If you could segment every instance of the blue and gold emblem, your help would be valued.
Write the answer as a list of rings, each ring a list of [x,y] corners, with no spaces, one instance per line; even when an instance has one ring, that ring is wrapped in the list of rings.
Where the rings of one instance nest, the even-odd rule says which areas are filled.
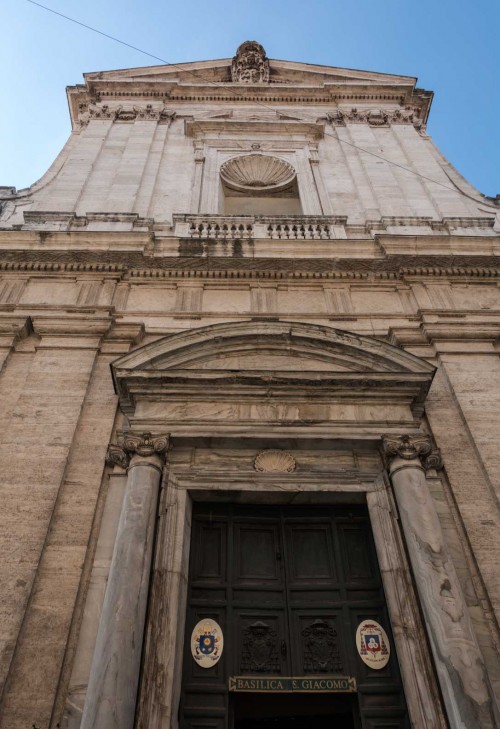
[[[193,657],[200,667],[205,668],[209,668],[213,666],[217,663],[221,656],[223,648],[223,635],[220,626],[213,619],[205,619],[197,623],[193,631],[191,641],[191,649]]]

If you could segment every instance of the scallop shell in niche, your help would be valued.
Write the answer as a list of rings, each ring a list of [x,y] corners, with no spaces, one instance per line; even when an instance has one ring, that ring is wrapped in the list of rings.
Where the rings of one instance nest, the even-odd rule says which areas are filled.
[[[254,460],[254,467],[256,471],[263,472],[285,472],[292,473],[296,468],[296,461],[290,453],[280,450],[267,450],[259,453]]]
[[[295,169],[287,162],[278,158],[261,154],[253,154],[232,158],[223,164],[220,171],[221,177],[227,186],[236,190],[251,192],[276,192],[289,186],[295,178]]]

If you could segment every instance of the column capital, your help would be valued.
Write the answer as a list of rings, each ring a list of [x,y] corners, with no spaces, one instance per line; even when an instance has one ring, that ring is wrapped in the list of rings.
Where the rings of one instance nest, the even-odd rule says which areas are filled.
[[[117,465],[125,469],[128,467],[131,456],[136,455],[147,458],[153,455],[158,455],[164,461],[169,445],[169,434],[154,435],[149,432],[137,433],[131,432],[120,433],[118,437],[118,444],[109,444],[106,459],[107,465]]]
[[[396,457],[405,460],[419,460],[425,469],[438,469],[442,467],[442,463],[439,450],[434,448],[430,436],[425,434],[406,435],[388,435],[382,436],[383,451],[391,463]]]

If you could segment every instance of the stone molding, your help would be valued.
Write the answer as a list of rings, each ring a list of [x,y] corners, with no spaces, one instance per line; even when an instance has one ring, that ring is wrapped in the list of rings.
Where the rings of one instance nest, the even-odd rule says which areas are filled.
[[[73,212],[47,211],[36,210],[34,211],[25,211],[23,214],[25,225],[41,224],[65,224],[70,228],[85,228],[91,223],[124,223],[130,225],[131,230],[144,229],[150,229],[154,223],[154,219],[150,218],[144,218],[135,213],[111,212],[86,212],[85,215],[79,215]]]
[[[267,221],[279,225],[305,223],[311,218],[334,219],[345,229],[339,237],[350,239],[364,239],[372,241],[374,234],[384,246],[407,244],[406,237],[410,231],[418,237],[419,244],[426,247],[430,244],[437,253],[447,254],[449,246],[448,238],[458,237],[457,243],[468,246],[481,240],[484,245],[496,250],[500,234],[495,229],[495,217],[491,215],[476,217],[456,217],[446,216],[438,220],[427,216],[382,216],[377,219],[369,219],[361,223],[349,223],[347,216],[310,214],[296,216],[230,215],[187,213],[173,213],[172,224],[155,223],[154,218],[142,217],[135,213],[120,213],[86,212],[83,216],[70,212],[37,210],[23,212],[24,223],[21,228],[0,228],[2,242],[6,235],[15,235],[19,242],[33,244],[33,234],[50,232],[55,244],[57,235],[78,234],[83,231],[87,237],[89,233],[86,229],[90,225],[101,224],[100,229],[91,231],[93,237],[116,234],[116,230],[109,226],[119,223],[124,225],[118,234],[143,233],[160,238],[165,236],[177,238],[190,237],[179,229],[179,224],[208,217],[219,225],[233,226],[243,219],[251,226]],[[276,156],[270,148],[265,154],[254,155],[247,153],[236,158],[231,158],[225,163],[260,156],[266,160]],[[269,238],[262,227],[252,233],[254,239]],[[201,128],[206,122],[188,122],[194,127]],[[78,240],[68,241],[65,237],[66,244],[73,246]],[[24,240],[24,234],[30,234],[30,241]],[[89,241],[85,238],[87,246]]]
[[[170,123],[174,119],[176,115],[175,111],[169,110],[164,106],[160,108],[153,106],[153,104],[126,106],[120,105],[111,107],[107,104],[101,104],[94,101],[89,103],[83,102],[78,105],[78,115],[77,119],[81,126],[86,126],[91,120],[102,120],[123,121],[128,122],[138,120],[151,120],[166,123]]]
[[[324,121],[292,120],[287,118],[265,119],[243,119],[221,118],[199,119],[193,117],[185,119],[184,123],[186,136],[195,138],[197,140],[203,139],[216,140],[218,145],[221,141],[219,135],[223,133],[237,134],[243,133],[246,140],[251,135],[271,132],[278,135],[289,134],[292,128],[294,135],[301,135],[304,140],[318,141],[324,138],[325,125]],[[294,143],[298,144],[301,140],[296,138]]]
[[[176,112],[164,106],[160,107],[150,104],[129,106],[121,104],[113,106],[96,102],[81,102],[78,108],[78,121],[81,126],[85,126],[92,120],[130,121],[141,120],[148,120],[169,123],[176,118]],[[366,123],[373,127],[387,127],[400,124],[412,125],[418,130],[423,130],[425,125],[420,116],[421,110],[417,108],[399,108],[394,110],[374,109],[359,110],[355,106],[348,110],[337,109],[332,112],[327,112],[324,118],[334,127],[343,127],[349,124],[357,124]],[[303,121],[300,119],[288,119],[288,121]],[[208,120],[195,120],[199,122]]]
[[[111,274],[113,279],[120,277],[155,279],[171,278],[190,279],[226,279],[267,279],[271,280],[302,279],[389,280],[399,281],[416,278],[461,278],[488,279],[495,280],[500,278],[500,268],[483,266],[473,267],[419,267],[409,268],[403,267],[396,271],[367,271],[342,270],[332,271],[331,267],[327,270],[307,270],[304,265],[303,270],[280,270],[222,269],[214,270],[163,268],[136,268],[126,263],[105,263],[97,262],[81,263],[40,261],[0,261],[0,272],[27,272],[42,276],[46,273],[88,273]],[[172,266],[171,259],[168,264]]]
[[[128,432],[119,434],[119,444],[109,444],[106,456],[106,463],[111,466],[118,466],[125,469],[129,466],[131,456],[136,455],[146,458],[156,454],[164,461],[169,445],[169,434],[155,435],[149,432],[140,433]]]
[[[389,460],[398,457],[404,460],[419,460],[426,470],[442,468],[442,462],[439,450],[434,448],[430,436],[423,434],[419,435],[403,435],[397,436],[387,435],[382,437],[383,447],[383,451],[385,455]]]
[[[343,127],[349,124],[356,124],[365,123],[373,127],[390,127],[391,125],[406,124],[412,125],[419,131],[425,130],[425,125],[420,115],[420,110],[416,108],[410,108],[391,110],[378,109],[358,110],[355,106],[348,111],[339,109],[332,113],[326,114],[326,119],[333,127]]]
[[[102,337],[107,333],[112,323],[112,319],[108,316],[94,316],[88,315],[78,316],[71,316],[60,317],[50,316],[32,316],[31,319],[34,331],[38,336],[71,337],[81,337],[85,338]]]

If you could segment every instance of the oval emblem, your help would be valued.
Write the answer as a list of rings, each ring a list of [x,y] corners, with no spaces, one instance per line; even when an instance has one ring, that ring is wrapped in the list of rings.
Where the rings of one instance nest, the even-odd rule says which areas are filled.
[[[203,668],[209,668],[215,665],[219,660],[223,651],[223,634],[221,629],[217,622],[209,618],[205,618],[197,623],[193,630],[191,638],[191,646],[192,656],[199,666]]]
[[[356,644],[359,655],[365,664],[374,669],[382,669],[387,665],[390,655],[390,646],[387,634],[380,624],[373,620],[365,620],[358,626],[356,634]]]

